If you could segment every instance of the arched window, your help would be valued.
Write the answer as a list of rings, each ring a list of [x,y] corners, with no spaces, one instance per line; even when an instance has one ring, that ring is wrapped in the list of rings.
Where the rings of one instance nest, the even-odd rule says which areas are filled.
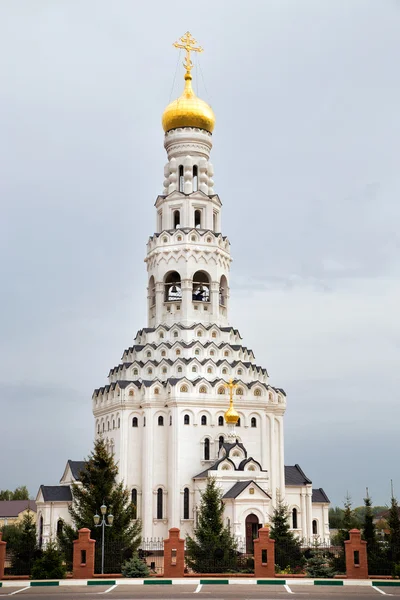
[[[132,420],[132,427],[138,427],[138,419],[137,417],[133,417]]]
[[[219,438],[219,448],[220,450],[223,445],[224,443],[224,438],[225,437],[221,436]]]
[[[103,421],[102,427],[102,431],[105,432],[105,424]]]
[[[216,232],[217,230],[217,215],[214,211],[213,216],[213,231]]]
[[[241,420],[239,416],[236,426],[239,427],[241,426]]]
[[[173,228],[176,229],[177,229],[180,224],[180,212],[179,210],[175,210],[173,213]]]
[[[197,165],[194,165],[193,168],[193,191],[198,191],[198,169]]]
[[[97,433],[100,434],[100,424],[98,424],[97,429]]]
[[[208,367],[207,369],[207,373],[209,374],[213,374],[211,373],[213,372],[211,367]]]
[[[182,297],[181,282],[180,274],[175,271],[172,271],[166,275],[164,282],[164,298],[166,302],[181,301]]]
[[[138,375],[138,370],[136,367],[134,370],[133,368],[133,373],[134,375]]]
[[[312,529],[313,535],[317,535],[318,533],[318,525],[317,520],[314,519],[312,522]]]
[[[176,354],[177,356],[181,355],[181,350],[180,349],[176,349]]]
[[[257,426],[257,422],[255,417],[252,417],[251,420],[251,426],[252,428],[256,428]]]
[[[163,426],[164,424],[164,420],[162,416],[159,416],[158,419],[158,426]]]
[[[236,389],[236,395],[240,395],[239,396],[243,395],[243,389],[239,387],[239,388]]]
[[[165,338],[164,337],[164,333],[162,332],[160,332],[159,337],[161,339]]]
[[[132,489],[131,496],[131,501],[134,506],[133,507],[133,519],[137,520],[137,491],[136,489]]]
[[[149,280],[148,288],[148,292],[149,302],[150,307],[154,306],[156,303],[155,285],[155,281],[153,276],[151,276]]]
[[[118,428],[120,428],[120,418],[118,418]]]
[[[207,389],[206,386],[201,386],[199,390],[199,394],[200,393],[204,394],[207,393]]]
[[[157,493],[157,519],[163,519],[163,492],[162,488],[158,488]]]
[[[206,438],[204,441],[204,460],[210,460],[210,442],[209,438]]]
[[[185,414],[184,417],[184,425],[189,425],[190,423],[190,416],[187,414]]]
[[[173,337],[176,338],[178,337],[178,331],[175,330],[173,334]]]
[[[223,375],[227,374],[227,369],[225,368],[222,369],[222,374],[225,374]]]
[[[210,302],[210,282],[208,274],[203,271],[198,271],[193,275],[192,294],[192,300],[200,302]]]
[[[63,531],[63,526],[64,524],[62,519],[58,519],[57,524],[57,535],[61,535]]]
[[[201,425],[207,425],[207,417],[204,415],[202,415],[201,420]]]
[[[256,388],[254,392],[254,396],[259,397],[261,396],[261,390],[258,388]]]
[[[182,393],[187,393],[188,391],[188,387],[186,385],[182,385],[184,386],[181,386],[180,391]]]
[[[226,306],[227,302],[228,287],[227,280],[225,276],[226,275],[222,275],[220,280],[219,293],[219,301],[220,305],[225,306]]]
[[[183,370],[181,366],[178,366],[177,371],[178,373],[182,373],[182,369]],[[182,392],[182,389],[181,390]]]
[[[180,165],[179,168],[179,190],[180,192],[184,192],[184,170],[183,165]]]
[[[237,373],[238,375],[242,375],[243,372],[242,369],[238,369]]]
[[[214,331],[212,333],[212,338],[216,338],[217,337],[217,333],[218,332]]]
[[[153,372],[152,368],[148,368],[147,370],[147,374],[151,375]]]
[[[143,427],[147,426],[146,425],[146,418],[144,415],[143,420]]]
[[[219,416],[218,419],[218,426],[223,426],[224,424],[224,420],[223,416]]]
[[[146,354],[146,357],[151,357],[151,353],[149,350]]]
[[[159,395],[159,388],[155,388],[154,390],[154,394],[157,395]]]
[[[110,423],[108,420],[107,425],[107,430],[110,431],[111,427],[110,428]]]
[[[185,519],[189,519],[189,488],[185,488],[184,491],[184,497],[183,518]]]
[[[43,528],[44,526],[43,517],[41,514],[39,521],[39,547],[41,550],[43,543]]]
[[[165,374],[167,373],[167,368],[165,367],[162,368],[162,373]]]
[[[195,228],[201,228],[201,220],[202,212],[200,209],[196,209],[194,213],[194,222]]]
[[[218,395],[224,395],[225,393],[225,388],[222,386],[218,388]]]
[[[200,351],[197,347],[197,349],[195,349],[195,355],[200,355]]]
[[[172,415],[170,415],[169,420],[169,424],[171,427],[172,423]]]
[[[164,350],[161,351],[161,356],[164,357],[166,356],[166,351]]]
[[[195,366],[192,367],[192,372],[195,373],[197,372],[197,367]]]
[[[297,516],[297,510],[298,509],[294,508],[292,510],[292,527],[293,529],[297,529],[298,527]]]

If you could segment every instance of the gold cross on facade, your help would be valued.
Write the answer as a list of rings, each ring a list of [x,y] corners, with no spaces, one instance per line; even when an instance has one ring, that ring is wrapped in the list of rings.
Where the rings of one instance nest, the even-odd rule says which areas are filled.
[[[233,402],[233,391],[237,386],[238,388],[238,384],[233,383],[233,379],[230,379],[229,382],[224,384],[224,388],[225,387],[229,389],[230,399],[231,406]]]
[[[193,68],[193,64],[190,58],[190,52],[203,52],[203,48],[200,46],[194,46],[197,42],[192,36],[189,31],[181,37],[179,41],[174,43],[173,46],[180,49],[184,49],[186,52],[185,59],[183,65],[189,74],[192,68]]]

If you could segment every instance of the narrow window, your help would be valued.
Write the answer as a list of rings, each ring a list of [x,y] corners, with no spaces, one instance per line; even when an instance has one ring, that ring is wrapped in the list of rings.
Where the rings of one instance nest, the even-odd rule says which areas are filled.
[[[219,416],[218,419],[218,426],[222,426],[224,425],[224,421],[223,416]]]
[[[293,529],[297,529],[298,528],[297,517],[297,509],[295,508],[293,508],[292,513],[292,527]]]
[[[85,565],[86,563],[86,550],[81,550],[81,565]]]
[[[120,428],[120,418],[118,418],[118,428]]]
[[[196,164],[194,167],[193,165],[193,191],[198,191],[198,168]]]
[[[313,520],[312,523],[312,530],[314,535],[317,535],[318,533],[318,527],[317,520]]]
[[[184,417],[184,423],[185,425],[189,425],[190,423],[190,418],[188,414],[185,414]]]
[[[132,422],[132,427],[136,427],[137,429],[138,425],[138,419],[137,417],[133,417]]]
[[[61,535],[61,534],[63,531],[63,520],[61,519],[60,518],[57,522],[57,535]]]
[[[180,192],[184,192],[184,170],[182,165],[180,165],[179,168],[179,190]]]
[[[360,564],[360,557],[359,550],[354,550],[354,564],[355,566],[359,566]]]
[[[262,564],[267,564],[268,562],[267,553],[267,549],[262,549]]]
[[[219,448],[220,450],[223,445],[224,443],[224,438],[225,437],[221,436],[219,438]]]
[[[206,438],[204,442],[204,460],[210,460],[210,442],[209,438]]]
[[[157,493],[157,519],[163,519],[163,492],[162,488],[158,488]]]
[[[144,415],[143,420],[143,427],[147,426],[146,425],[146,418]]]
[[[251,426],[252,428],[256,428],[257,426],[256,418],[254,417],[252,418],[251,419]]]
[[[204,414],[201,418],[201,425],[207,425],[207,418]]]
[[[194,215],[194,222],[195,228],[201,228],[201,210],[195,210]]]
[[[171,427],[172,423],[172,415],[170,415],[169,420],[169,424]]]
[[[163,426],[164,424],[164,420],[162,416],[159,416],[158,419],[158,424],[159,426]]]
[[[179,210],[175,210],[173,214],[173,225],[174,229],[177,229],[180,224],[180,212]]]
[[[131,493],[131,501],[133,505],[133,519],[137,520],[137,490],[135,489],[133,489]]]
[[[217,214],[215,213],[213,213],[213,231],[216,232],[217,230]]]
[[[237,422],[237,425],[235,426],[240,427],[241,425],[241,421],[240,416]]]
[[[185,488],[184,491],[184,511],[183,518],[185,519],[189,519],[189,488]]]

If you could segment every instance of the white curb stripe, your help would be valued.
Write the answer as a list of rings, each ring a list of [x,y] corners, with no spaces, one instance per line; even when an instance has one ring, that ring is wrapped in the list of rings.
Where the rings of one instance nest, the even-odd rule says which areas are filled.
[[[117,587],[117,584],[115,584],[113,585],[106,590],[102,592],[99,592],[99,594],[104,594],[108,593]]]
[[[194,593],[198,593],[200,592],[202,588],[202,584],[199,583],[195,591],[194,592]]]
[[[29,586],[22,588],[13,592],[7,595],[13,595],[28,589],[30,589],[30,586]]]
[[[293,594],[294,594],[294,593],[286,583],[284,586],[284,587],[288,593]]]
[[[388,595],[390,596],[393,594],[388,594],[388,593],[375,586],[373,586],[376,591],[384,595]]]

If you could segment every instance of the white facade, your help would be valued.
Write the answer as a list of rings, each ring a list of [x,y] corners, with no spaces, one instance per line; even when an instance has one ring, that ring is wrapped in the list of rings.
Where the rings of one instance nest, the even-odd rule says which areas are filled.
[[[246,517],[255,514],[260,525],[268,522],[279,493],[297,514],[296,531],[300,537],[329,537],[328,514],[329,500],[313,503],[311,483],[302,473],[294,485],[285,473],[284,458],[284,416],[286,408],[286,394],[282,389],[271,385],[267,370],[256,363],[253,351],[245,346],[239,333],[229,322],[229,304],[230,242],[221,232],[221,201],[214,192],[213,167],[209,160],[212,143],[212,133],[192,127],[182,127],[166,132],[164,142],[168,158],[164,171],[163,194],[156,199],[156,232],[148,239],[146,261],[148,276],[147,300],[148,308],[148,325],[137,333],[131,346],[124,350],[120,364],[111,369],[107,385],[95,390],[92,398],[95,434],[105,438],[119,465],[119,477],[132,492],[143,527],[142,537],[165,537],[170,527],[179,527],[184,533],[192,533],[207,474],[197,477],[209,469],[209,475],[216,477],[225,495],[225,516],[235,535],[246,537]],[[232,378],[236,384],[234,405],[240,416],[240,422],[232,437],[223,417],[230,403],[225,383]],[[230,497],[230,490],[240,482],[253,482],[234,497]],[[39,510],[51,521],[46,503],[41,499]],[[244,468],[239,467],[240,463],[251,458]],[[49,532],[54,530],[54,525],[47,524]]]

